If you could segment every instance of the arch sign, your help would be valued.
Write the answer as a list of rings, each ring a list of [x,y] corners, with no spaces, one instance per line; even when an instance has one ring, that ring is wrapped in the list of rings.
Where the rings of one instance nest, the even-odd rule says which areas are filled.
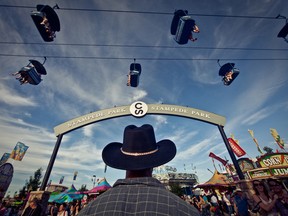
[[[244,179],[244,176],[237,162],[227,138],[223,128],[226,122],[226,118],[222,116],[209,112],[193,108],[181,106],[165,104],[147,104],[141,101],[136,101],[130,105],[126,106],[115,107],[94,112],[78,117],[63,123],[55,127],[54,128],[54,132],[57,137],[57,141],[55,146],[49,163],[44,177],[41,185],[40,190],[45,190],[53,165],[57,155],[58,150],[60,146],[62,138],[65,134],[77,129],[93,123],[117,117],[132,115],[133,116],[139,118],[143,117],[148,114],[157,114],[179,116],[193,119],[201,121],[212,124],[217,126],[219,130],[235,167],[240,179]]]
[[[98,111],[87,114],[73,119],[54,127],[54,132],[56,136],[61,134],[65,134],[69,132],[84,126],[100,121],[112,118],[123,116],[131,115],[135,117],[141,118],[148,114],[160,114],[178,116],[194,119],[206,122],[212,124],[217,125],[224,126],[226,122],[226,118],[222,116],[209,112],[193,108],[181,106],[165,104],[147,104],[141,101],[133,102],[130,106],[122,106]]]

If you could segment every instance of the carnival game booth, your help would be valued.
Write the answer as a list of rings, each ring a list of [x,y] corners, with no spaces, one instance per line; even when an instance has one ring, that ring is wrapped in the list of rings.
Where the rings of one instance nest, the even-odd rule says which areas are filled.
[[[288,153],[270,153],[272,154],[267,154],[263,155],[257,159],[257,168],[255,169],[246,170],[250,179],[268,178],[287,179],[288,177]]]
[[[73,184],[72,184],[70,188],[69,188],[63,192],[59,193],[53,193],[51,194],[48,202],[55,202],[60,204],[66,202],[68,203],[73,201],[75,200],[79,200],[83,198],[83,194],[79,194]]]
[[[275,153],[265,154],[257,158],[258,159],[254,162],[247,158],[240,159],[239,158],[238,163],[241,169],[245,176],[245,179],[251,181],[258,179],[259,180],[263,180],[271,178],[281,181],[286,190],[288,189],[288,153],[284,152],[280,152],[282,153]]]
[[[97,186],[86,192],[85,193],[90,195],[97,194],[104,192],[111,188],[111,186],[107,181],[105,177],[104,179],[103,179],[99,182]]]

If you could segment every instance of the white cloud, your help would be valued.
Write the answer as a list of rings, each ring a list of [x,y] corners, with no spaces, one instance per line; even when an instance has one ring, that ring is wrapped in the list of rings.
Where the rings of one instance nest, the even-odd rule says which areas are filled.
[[[27,95],[20,95],[14,90],[0,83],[0,93],[1,97],[0,98],[0,102],[2,102],[8,105],[13,106],[18,106],[22,107],[29,106],[36,106],[38,105],[36,101],[30,97],[27,97]]]

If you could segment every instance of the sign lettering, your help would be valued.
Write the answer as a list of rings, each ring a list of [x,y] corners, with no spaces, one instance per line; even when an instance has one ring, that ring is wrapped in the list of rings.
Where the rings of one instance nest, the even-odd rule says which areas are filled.
[[[67,133],[78,128],[103,120],[117,117],[122,116],[132,115],[138,118],[143,117],[147,114],[160,114],[178,116],[195,119],[206,122],[212,124],[224,126],[226,122],[225,117],[212,113],[206,111],[200,110],[193,108],[179,106],[175,105],[161,104],[147,104],[141,101],[137,101],[128,106],[116,107],[108,109],[98,111],[84,115],[68,121],[59,125],[54,128],[54,132],[56,136]]]

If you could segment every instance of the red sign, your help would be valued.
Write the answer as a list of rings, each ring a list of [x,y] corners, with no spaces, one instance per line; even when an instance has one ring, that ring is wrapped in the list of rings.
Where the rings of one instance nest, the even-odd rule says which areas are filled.
[[[239,146],[241,145],[238,145],[234,139],[230,138],[228,138],[229,143],[234,153],[239,157],[243,156],[247,153]]]

